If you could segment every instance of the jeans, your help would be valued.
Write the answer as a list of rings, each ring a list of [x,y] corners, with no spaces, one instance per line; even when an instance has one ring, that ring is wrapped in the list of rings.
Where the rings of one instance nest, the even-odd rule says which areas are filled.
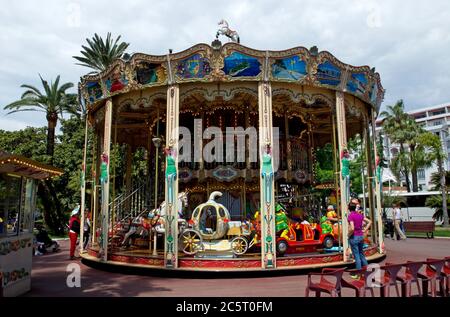
[[[363,236],[351,236],[353,237],[349,238],[349,242],[355,261],[356,269],[361,269],[363,265],[364,266],[367,266],[368,264],[363,251]]]

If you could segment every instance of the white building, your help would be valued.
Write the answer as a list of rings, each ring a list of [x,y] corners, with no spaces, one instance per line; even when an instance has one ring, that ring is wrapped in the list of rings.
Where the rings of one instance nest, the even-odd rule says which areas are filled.
[[[407,113],[413,117],[418,124],[428,131],[434,133],[441,137],[443,148],[447,153],[448,158],[444,167],[449,171],[450,163],[450,136],[449,132],[450,118],[450,103],[430,107],[407,111]],[[434,163],[432,167],[418,170],[418,179],[419,191],[429,191],[432,187],[430,180],[433,173],[437,172],[437,167]],[[383,139],[384,154],[388,164],[394,156],[399,152],[399,146],[396,144],[391,144],[389,138],[385,137]],[[377,133],[383,133],[382,128],[382,118],[378,118],[376,122],[376,127]],[[402,179],[403,185],[404,183],[404,179]],[[410,179],[412,181],[411,176]]]

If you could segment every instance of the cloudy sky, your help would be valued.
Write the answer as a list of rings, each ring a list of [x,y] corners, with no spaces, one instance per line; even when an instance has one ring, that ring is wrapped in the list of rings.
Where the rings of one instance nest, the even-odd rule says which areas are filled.
[[[73,55],[79,55],[81,45],[96,32],[104,37],[108,31],[130,43],[129,51],[153,54],[166,54],[169,48],[179,52],[199,42],[209,43],[214,39],[218,21],[223,18],[229,21],[231,28],[239,32],[242,44],[257,49],[281,50],[297,46],[309,47],[316,45],[322,50],[328,50],[344,62],[356,65],[369,65],[376,68],[381,75],[383,85],[387,90],[384,106],[402,98],[409,109],[450,102],[450,0],[421,1],[379,0],[317,1],[247,0],[149,1],[130,0],[124,1],[51,0],[31,1],[17,0],[3,3],[0,12],[0,41],[2,45],[0,52],[0,129],[15,130],[30,126],[45,126],[45,117],[40,113],[19,113],[6,116],[3,106],[19,98],[23,91],[19,86],[24,83],[40,86],[38,74],[49,80],[60,74],[63,82],[77,82],[89,69],[74,64]]]

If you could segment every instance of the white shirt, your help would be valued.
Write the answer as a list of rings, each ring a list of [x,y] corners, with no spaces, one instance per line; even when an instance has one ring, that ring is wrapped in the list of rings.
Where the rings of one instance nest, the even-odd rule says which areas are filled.
[[[402,218],[401,209],[399,208],[395,208],[394,211],[394,220],[401,220]]]

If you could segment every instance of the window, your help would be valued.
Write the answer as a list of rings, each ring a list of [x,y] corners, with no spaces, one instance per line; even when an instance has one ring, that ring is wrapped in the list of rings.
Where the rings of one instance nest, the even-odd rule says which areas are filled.
[[[436,110],[432,112],[432,114],[433,116],[443,114],[446,112],[445,109],[445,108],[437,110]]]
[[[421,180],[425,180],[425,170],[423,169],[418,169],[417,175],[418,173],[418,179]]]
[[[443,125],[442,124],[442,120],[435,120],[437,121],[433,121],[433,126]]]
[[[426,113],[421,113],[413,115],[416,120],[419,119],[425,118],[427,117]]]
[[[0,195],[1,193],[0,202],[0,236],[11,235],[18,235],[19,231],[21,208],[22,204],[21,200],[23,188],[23,179],[20,177],[3,174],[0,177]]]

